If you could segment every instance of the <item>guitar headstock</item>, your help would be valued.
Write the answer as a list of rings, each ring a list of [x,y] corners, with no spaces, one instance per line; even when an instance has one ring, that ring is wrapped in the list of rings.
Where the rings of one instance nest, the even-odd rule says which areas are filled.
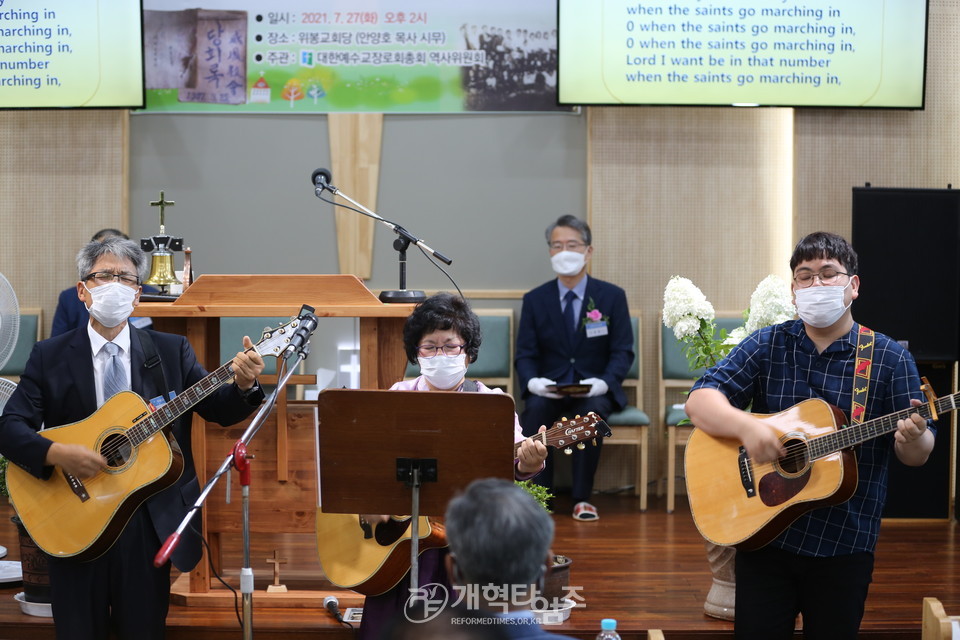
[[[296,330],[300,325],[303,317],[297,316],[273,329],[268,327],[263,330],[261,337],[254,347],[262,356],[269,356],[280,357],[292,338]]]
[[[537,434],[535,438],[540,439],[548,446],[563,448],[567,454],[573,453],[571,447],[575,445],[580,449],[584,448],[586,442],[599,438],[611,436],[610,427],[594,412],[590,412],[585,415],[569,419],[564,418],[554,423],[552,427],[542,434]]]

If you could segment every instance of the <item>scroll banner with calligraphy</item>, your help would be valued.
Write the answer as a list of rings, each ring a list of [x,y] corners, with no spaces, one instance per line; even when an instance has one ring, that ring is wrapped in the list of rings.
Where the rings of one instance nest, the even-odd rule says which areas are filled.
[[[457,3],[444,0],[205,0],[199,9],[195,0],[144,0],[144,58],[146,82],[146,112],[326,113],[331,112],[438,113],[571,110],[557,106],[557,16],[555,0],[465,0]]]

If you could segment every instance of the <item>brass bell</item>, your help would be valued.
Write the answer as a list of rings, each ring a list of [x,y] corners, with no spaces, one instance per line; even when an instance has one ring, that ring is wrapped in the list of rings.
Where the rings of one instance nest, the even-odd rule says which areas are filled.
[[[162,287],[166,287],[172,284],[181,284],[181,281],[176,277],[173,265],[173,253],[164,249],[157,249],[152,253],[151,268],[149,277],[142,283]]]

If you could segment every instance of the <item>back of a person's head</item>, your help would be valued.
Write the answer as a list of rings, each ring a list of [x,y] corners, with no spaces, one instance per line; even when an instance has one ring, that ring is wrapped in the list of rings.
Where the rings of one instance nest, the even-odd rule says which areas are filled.
[[[120,230],[113,228],[105,228],[96,232],[91,238],[91,242],[99,242],[110,237],[118,237],[129,240],[129,236]]]
[[[545,573],[547,556],[553,539],[554,525],[552,518],[535,499],[511,481],[490,478],[475,481],[449,503],[445,518],[446,533],[451,553],[454,557],[454,582],[461,585],[535,585]]]

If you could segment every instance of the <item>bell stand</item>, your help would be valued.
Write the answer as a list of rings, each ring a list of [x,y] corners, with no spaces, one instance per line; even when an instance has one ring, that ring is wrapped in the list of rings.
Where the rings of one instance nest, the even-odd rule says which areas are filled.
[[[242,510],[243,565],[240,576],[240,586],[242,598],[242,606],[243,640],[251,640],[253,636],[253,606],[254,576],[250,560],[250,523],[249,506],[250,466],[249,461],[254,457],[247,455],[247,447],[254,437],[275,405],[279,393],[284,390],[289,378],[309,353],[309,342],[305,342],[296,352],[296,357],[293,363],[289,363],[289,355],[281,356],[285,364],[282,375],[278,379],[277,384],[221,465],[207,482],[194,504],[185,516],[175,531],[166,540],[154,558],[154,566],[159,567],[168,561],[182,534],[194,516],[202,506],[215,485],[223,475],[229,473],[231,466],[236,467],[240,475]],[[227,501],[229,504],[229,484],[227,484]]]
[[[159,234],[148,238],[141,238],[140,242],[141,250],[152,253],[150,276],[142,283],[159,287],[161,293],[167,293],[169,285],[182,283],[176,276],[173,261],[173,251],[183,251],[183,239],[168,235],[165,231],[165,208],[175,206],[175,201],[165,201],[164,193],[162,189],[158,201],[150,201],[150,206],[159,206]]]

